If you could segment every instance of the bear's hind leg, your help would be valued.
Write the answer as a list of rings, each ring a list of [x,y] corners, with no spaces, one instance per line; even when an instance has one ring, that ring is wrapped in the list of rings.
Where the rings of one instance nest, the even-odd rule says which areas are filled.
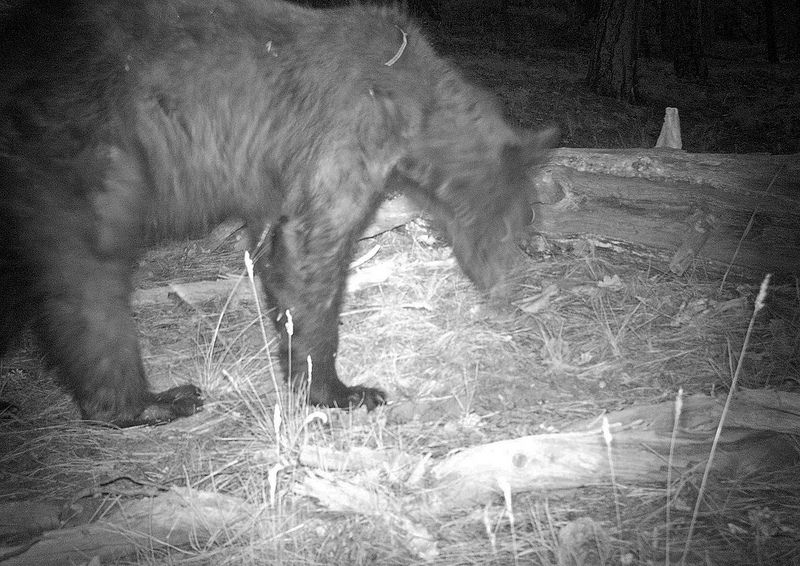
[[[21,251],[17,257],[31,284],[30,297],[34,308],[33,327],[49,365],[55,369],[61,382],[76,400],[83,418],[123,426],[161,423],[192,414],[203,404],[199,389],[188,384],[155,394],[149,390],[140,355],[136,326],[131,314],[129,302],[132,289],[132,271],[136,262],[142,203],[140,184],[134,167],[129,167],[122,152],[105,152],[116,158],[115,166],[107,169],[102,190],[86,190],[87,181],[69,169],[59,176],[52,173],[40,176],[37,183],[27,183],[21,175],[16,184],[27,205],[16,209],[36,212],[26,217],[17,216],[15,238]]]
[[[199,389],[192,385],[183,385],[156,394],[149,391],[141,360],[135,325],[128,306],[129,275],[119,260],[99,260],[88,254],[76,253],[74,247],[66,257],[58,258],[52,264],[64,263],[64,276],[58,284],[52,272],[43,278],[46,286],[41,312],[34,325],[50,365],[55,367],[62,384],[72,393],[85,419],[112,423],[121,427],[145,424],[157,424],[193,414],[203,404]]]

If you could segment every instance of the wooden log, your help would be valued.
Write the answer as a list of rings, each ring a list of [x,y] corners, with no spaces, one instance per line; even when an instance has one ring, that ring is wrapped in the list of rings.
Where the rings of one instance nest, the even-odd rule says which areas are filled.
[[[681,274],[696,257],[709,261],[711,268],[721,270],[732,264],[756,275],[766,272],[797,274],[800,270],[800,155],[734,154],[693,154],[669,148],[645,149],[584,149],[560,148],[551,152],[548,163],[535,175],[529,195],[537,211],[532,228],[551,239],[570,242],[581,239],[595,240],[620,251],[629,251],[669,261],[671,271]],[[362,237],[368,238],[402,225],[423,214],[410,200],[401,195],[385,202]],[[232,222],[222,226],[200,245],[201,249],[215,249],[223,239],[240,228],[240,223]]]
[[[732,263],[751,272],[800,273],[800,155],[732,154],[694,154],[668,149],[623,149],[615,150],[562,148],[553,151],[549,161],[536,178],[536,216],[533,227],[547,237],[566,240],[585,237],[632,244],[666,252],[671,256],[683,246],[683,253],[709,260],[712,267],[723,269]],[[674,270],[686,265],[686,257],[674,262]]]
[[[53,502],[27,501],[0,502],[0,540],[5,540],[17,536],[21,533],[37,533],[58,528],[60,523],[59,516],[61,506]],[[2,555],[0,555],[0,561],[2,561]]]
[[[409,454],[361,449],[358,455],[317,447],[306,447],[301,458],[304,465],[327,470],[347,470],[363,472],[372,469],[388,472],[397,482],[404,482],[408,496],[395,500],[385,493],[379,496],[372,492],[356,497],[351,488],[332,480],[315,485],[302,493],[327,501],[326,506],[337,508],[331,501],[346,501],[351,508],[369,513],[368,509],[414,509],[433,516],[447,515],[462,509],[484,504],[499,496],[506,487],[513,493],[578,488],[591,485],[612,485],[612,471],[617,484],[636,485],[665,485],[670,464],[675,478],[700,471],[707,461],[724,405],[724,398],[694,395],[683,398],[678,427],[674,427],[675,403],[670,401],[652,405],[634,407],[606,415],[610,434],[610,448],[602,432],[600,419],[576,424],[567,432],[528,436],[471,447],[437,462]],[[733,399],[722,430],[713,465],[714,478],[742,478],[750,474],[790,469],[800,463],[800,455],[790,436],[800,434],[800,394],[762,390],[740,390]],[[377,496],[381,503],[368,503]],[[671,444],[673,449],[672,462],[669,458]]]
[[[409,199],[401,194],[385,202],[379,209],[370,226],[366,229],[362,235],[362,239],[374,237],[382,233],[404,225],[410,221],[420,216],[420,209]]]
[[[118,509],[96,522],[75,527],[47,531],[31,540],[13,547],[0,547],[0,566],[54,566],[83,563],[94,557],[99,557],[103,563],[133,554],[139,547],[151,549],[192,545],[202,546],[212,541],[217,542],[235,535],[243,521],[251,520],[256,514],[249,504],[238,498],[222,494],[175,487],[169,491],[155,497],[122,502]]]
[[[411,200],[401,194],[386,201],[377,212],[374,219],[361,236],[362,239],[372,238],[382,233],[401,226],[420,216],[420,210]],[[197,241],[197,247],[204,253],[216,251],[226,241],[232,237],[238,238],[234,249],[243,250],[250,248],[249,239],[244,229],[245,225],[240,219],[230,219],[216,226],[209,235]]]
[[[570,432],[522,437],[469,448],[438,463],[431,470],[433,485],[427,497],[431,513],[438,514],[456,508],[483,503],[500,494],[502,485],[509,485],[512,492],[574,488],[589,485],[610,484],[612,466],[617,483],[665,483],[674,419],[674,402],[667,402],[651,406],[637,407],[607,415],[611,433],[610,450],[597,420],[578,426]],[[786,468],[798,464],[798,452],[784,434],[800,434],[800,394],[760,390],[742,390],[733,399],[714,462],[714,473],[727,477]],[[676,477],[704,463],[707,459],[725,400],[699,395],[684,398],[683,408],[676,433],[672,465]]]
[[[679,275],[697,258],[708,260],[712,269],[723,270],[731,264],[757,276],[767,272],[782,274],[800,274],[800,155],[736,154],[694,154],[668,148],[648,149],[583,149],[561,148],[552,152],[546,165],[534,178],[530,193],[536,212],[533,229],[554,240],[594,239],[613,249],[667,261],[671,270]],[[406,197],[400,196],[382,206],[374,224],[364,233],[366,238],[419,217],[421,213]]]
[[[400,534],[400,539],[407,548],[424,562],[434,562],[439,555],[436,539],[414,515],[418,509],[404,507],[403,501],[368,481],[355,482],[335,478],[329,474],[318,472],[308,474],[301,483],[295,485],[295,494],[316,499],[324,507],[337,513],[358,513],[382,522],[394,532]]]
[[[248,280],[233,275],[216,280],[169,284],[153,288],[135,290],[130,301],[135,309],[157,305],[166,306],[180,302],[198,308],[206,302],[214,301],[220,303],[228,301],[229,306],[237,306],[241,304],[254,305],[256,298],[253,294],[252,287]],[[354,270],[348,277],[346,293],[355,293],[387,281],[394,271],[395,265],[391,260],[386,260]],[[257,290],[261,288],[260,278],[255,276]]]

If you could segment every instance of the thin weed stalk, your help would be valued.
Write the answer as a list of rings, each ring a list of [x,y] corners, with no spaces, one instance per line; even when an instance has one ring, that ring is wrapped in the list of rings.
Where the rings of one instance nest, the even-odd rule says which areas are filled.
[[[683,403],[683,388],[681,387],[678,391],[675,401],[674,418],[673,427],[671,436],[668,460],[666,489],[665,532],[665,566],[670,566],[670,538],[672,486],[672,474],[674,458],[674,452],[677,441],[677,436],[679,429],[680,418],[682,413]]]
[[[735,392],[738,380],[755,323],[756,316],[763,307],[771,275],[767,274],[763,280],[757,297],[733,377],[728,395],[725,402],[712,444],[708,460],[705,467],[704,472],[690,523],[683,554],[680,563],[684,565],[690,548],[697,517],[700,509],[720,437],[729,408],[731,400]]]

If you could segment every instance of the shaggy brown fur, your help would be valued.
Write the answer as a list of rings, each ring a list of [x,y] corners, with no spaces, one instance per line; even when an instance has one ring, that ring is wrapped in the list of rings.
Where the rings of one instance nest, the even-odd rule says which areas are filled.
[[[539,158],[540,139],[524,139],[505,124],[497,105],[487,93],[472,86],[432,51],[416,26],[396,10],[354,6],[322,12],[272,0],[36,0],[19,6],[0,30],[0,225],[4,231],[0,246],[0,354],[18,329],[31,322],[49,362],[77,401],[85,418],[125,425],[161,422],[193,413],[202,403],[199,390],[189,385],[156,394],[148,391],[129,305],[132,271],[143,245],[153,239],[201,233],[229,216],[243,219],[259,249],[253,250],[269,303],[279,312],[290,311],[295,324],[290,353],[282,323],[284,368],[291,364],[295,386],[307,382],[307,358],[313,360],[309,402],[336,407],[381,405],[385,398],[381,390],[342,384],[335,369],[340,301],[355,241],[389,191],[406,190],[441,218],[462,268],[479,286],[489,289],[501,283],[516,231],[531,219],[525,195],[525,170]]]

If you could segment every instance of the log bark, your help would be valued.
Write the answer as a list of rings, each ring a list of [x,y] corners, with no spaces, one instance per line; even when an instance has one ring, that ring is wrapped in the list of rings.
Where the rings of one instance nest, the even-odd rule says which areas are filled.
[[[532,229],[553,240],[568,242],[589,239],[609,248],[668,263],[673,272],[680,274],[696,259],[703,260],[710,269],[722,272],[732,265],[740,272],[759,278],[766,272],[795,275],[800,273],[800,155],[736,154],[694,154],[672,149],[585,149],[562,148],[552,151],[547,165],[535,176],[530,194],[536,213]],[[379,213],[378,220],[364,235],[369,237],[412,220],[421,214],[416,207],[402,196],[385,204]]]
[[[730,264],[756,276],[766,272],[796,275],[800,270],[800,155],[732,154],[693,154],[669,149],[627,149],[615,150],[562,148],[553,151],[547,164],[535,179],[536,196],[534,229],[551,239],[568,241],[589,238],[646,254],[652,249],[655,257],[673,257],[680,248],[687,257],[681,260],[684,266],[695,257],[708,261],[712,269],[724,270]]]

